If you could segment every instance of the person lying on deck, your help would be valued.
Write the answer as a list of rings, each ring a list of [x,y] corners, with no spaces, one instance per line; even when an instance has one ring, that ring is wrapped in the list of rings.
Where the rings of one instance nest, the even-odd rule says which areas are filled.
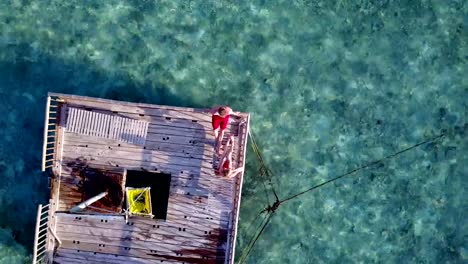
[[[231,136],[230,137],[224,148],[224,150],[221,157],[220,157],[218,166],[215,170],[215,174],[218,175],[222,175],[228,178],[231,178],[235,176],[243,171],[242,167],[234,169],[231,168],[232,164],[232,155],[234,148],[234,138],[235,137]]]
[[[215,137],[215,152],[218,153],[221,145],[222,140],[224,136],[224,131],[227,127],[229,120],[229,118],[232,114],[232,116],[241,117],[240,113],[238,112],[234,112],[230,107],[226,106],[216,106],[211,109],[210,112],[212,115],[212,126],[214,131]]]

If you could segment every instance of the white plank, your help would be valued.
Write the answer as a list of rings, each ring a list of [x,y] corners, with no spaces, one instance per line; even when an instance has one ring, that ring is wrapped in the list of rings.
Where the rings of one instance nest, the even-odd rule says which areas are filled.
[[[92,131],[91,135],[95,137],[99,136],[99,117],[98,119],[99,113],[93,112],[92,115],[92,120],[93,118],[92,125]]]
[[[91,120],[92,122],[91,116],[92,112],[85,110],[85,114],[86,118],[84,126],[85,130],[84,133],[85,135],[89,135],[90,134]]]
[[[104,115],[100,113],[99,112],[96,118],[97,118],[97,136],[99,137],[103,137],[104,135],[103,131],[104,123],[103,121]]]
[[[100,130],[100,137],[108,137],[108,123],[107,121],[109,117],[109,115],[100,114],[100,121],[101,125]]]
[[[67,127],[72,121],[72,114],[71,116],[72,112],[69,111],[68,113],[67,120]]]

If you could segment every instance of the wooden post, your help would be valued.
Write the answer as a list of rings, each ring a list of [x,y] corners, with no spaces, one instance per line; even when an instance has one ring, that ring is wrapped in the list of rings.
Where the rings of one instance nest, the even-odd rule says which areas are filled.
[[[46,108],[46,112],[44,126],[44,132],[43,147],[42,166],[42,171],[44,172],[46,168],[46,159],[48,136],[48,129],[49,117],[50,105],[51,99],[49,95],[47,98]]]
[[[39,233],[39,228],[41,217],[42,206],[43,205],[39,204],[38,208],[36,224],[35,235],[34,243],[33,262],[31,263],[36,264],[37,262],[37,252]]]

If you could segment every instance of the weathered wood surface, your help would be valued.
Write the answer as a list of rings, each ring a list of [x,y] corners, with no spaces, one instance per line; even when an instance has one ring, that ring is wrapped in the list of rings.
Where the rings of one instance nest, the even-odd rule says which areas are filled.
[[[128,225],[123,217],[113,216],[95,216],[58,213],[57,218],[57,232],[63,243],[62,248],[86,250],[94,252],[134,256],[145,256],[152,259],[151,253],[156,253],[158,259],[168,260],[180,257],[186,258],[187,263],[195,263],[199,260],[221,259],[225,253],[225,245],[227,232],[225,224],[223,229],[216,225],[201,221],[195,222],[185,219],[180,221],[186,222],[175,223],[144,218],[130,218]]]
[[[241,174],[230,180],[214,174],[213,165],[217,163],[213,149],[214,137],[211,127],[211,116],[206,110],[130,103],[67,95],[61,97],[67,106],[86,110],[90,117],[103,114],[149,122],[145,144],[141,146],[112,139],[88,136],[66,131],[63,136],[63,150],[60,177],[55,178],[54,185],[58,187],[59,211],[66,211],[81,201],[80,191],[79,187],[83,180],[78,171],[85,166],[105,171],[113,171],[122,169],[169,173],[171,177],[169,200],[166,221],[135,217],[130,218],[128,225],[121,216],[69,214],[58,213],[56,220],[57,231],[63,242],[55,260],[58,263],[151,263],[163,261],[169,263],[224,263],[227,258],[232,258],[234,248],[227,242],[236,238],[229,223],[236,222],[239,198],[239,187]],[[237,119],[231,118],[229,126],[225,133],[225,142],[230,134],[236,136],[233,157],[233,165],[244,167],[244,156],[247,132]],[[101,125],[93,122],[90,126],[97,136],[95,129]],[[245,114],[244,119],[249,117]]]
[[[68,107],[68,115],[66,125],[67,131],[83,135],[95,137],[106,138],[139,145],[144,145],[148,129],[148,122],[129,118],[125,118],[111,114],[113,112],[103,113],[95,112],[73,107]]]
[[[156,264],[160,264],[162,263],[160,259],[150,259],[138,257],[132,257],[119,255],[115,254],[113,255],[80,250],[61,248],[59,248],[55,257],[54,262],[58,264],[110,264],[108,263],[117,264]],[[177,263],[181,264],[185,262],[180,261],[166,260],[162,260],[166,263]]]

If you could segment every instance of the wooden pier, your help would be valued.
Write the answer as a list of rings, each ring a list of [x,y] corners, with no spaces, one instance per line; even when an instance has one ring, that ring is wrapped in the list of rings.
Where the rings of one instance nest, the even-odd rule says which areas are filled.
[[[48,98],[44,139],[43,170],[51,170],[51,195],[48,224],[51,235],[46,236],[48,263],[162,263],[233,263],[243,176],[243,172],[230,179],[215,175],[214,168],[217,158],[214,152],[214,136],[211,126],[211,115],[208,110],[124,102],[63,94],[49,93]],[[125,186],[136,183],[135,179],[145,182],[155,182],[151,192],[155,218],[139,216],[124,217],[125,204],[124,200]],[[225,133],[226,138],[231,135],[235,137],[232,168],[244,167],[250,116],[245,112],[237,119],[232,117]],[[69,213],[71,208],[102,191],[110,193],[106,197],[80,213]]]

